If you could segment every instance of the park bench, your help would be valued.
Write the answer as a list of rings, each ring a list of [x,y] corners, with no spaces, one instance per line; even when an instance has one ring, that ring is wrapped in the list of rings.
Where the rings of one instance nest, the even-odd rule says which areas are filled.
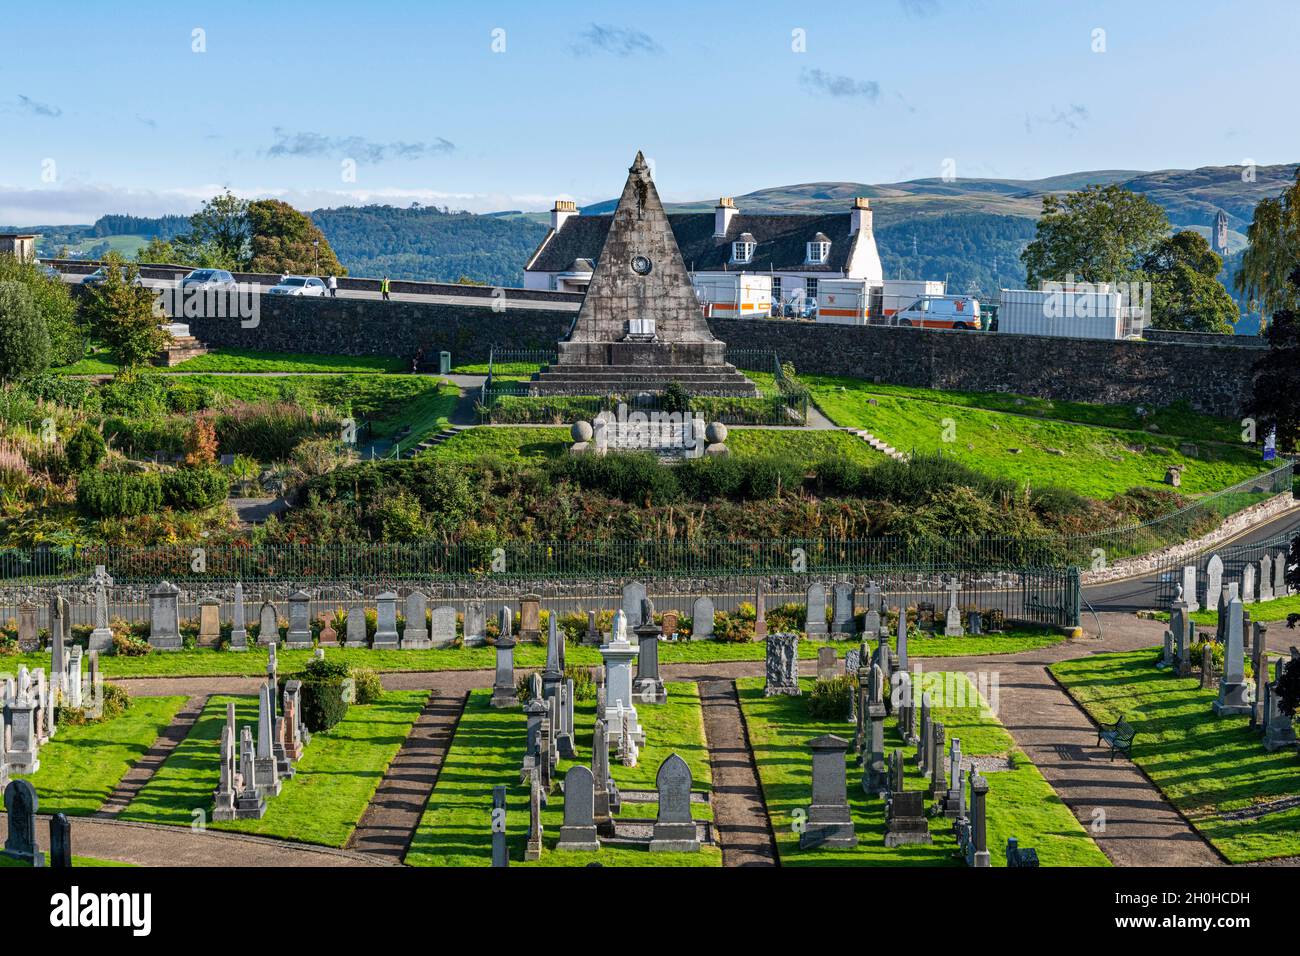
[[[1110,744],[1111,749],[1111,760],[1113,760],[1116,752],[1122,752],[1127,756],[1131,756],[1131,750],[1136,731],[1122,715],[1118,720],[1111,724],[1099,724],[1098,743],[1099,747],[1103,742]]]

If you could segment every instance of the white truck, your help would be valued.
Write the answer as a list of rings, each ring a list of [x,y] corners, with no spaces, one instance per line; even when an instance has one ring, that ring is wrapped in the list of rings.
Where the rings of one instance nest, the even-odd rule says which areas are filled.
[[[928,320],[923,302],[933,300],[955,300],[937,307],[960,316],[977,313],[977,303],[972,309],[970,297],[948,297],[944,295],[945,282],[933,280],[911,280],[823,279],[818,282],[816,322],[822,323],[856,325],[886,325],[899,324],[897,316],[912,306],[916,309],[915,321],[903,324],[933,327],[953,327],[956,320],[945,322],[936,315],[933,322]],[[966,320],[971,327],[978,328],[978,324]],[[958,305],[956,299],[964,300]]]
[[[1081,289],[1066,286],[1039,290],[1001,289],[997,319],[997,332],[1004,333],[1080,338],[1118,340],[1132,335],[1133,310],[1124,306],[1121,293],[1102,284]]]
[[[717,273],[694,273],[691,278],[697,298],[703,307],[707,316],[725,318],[765,318],[770,316],[772,311],[772,280],[770,275],[736,272]]]

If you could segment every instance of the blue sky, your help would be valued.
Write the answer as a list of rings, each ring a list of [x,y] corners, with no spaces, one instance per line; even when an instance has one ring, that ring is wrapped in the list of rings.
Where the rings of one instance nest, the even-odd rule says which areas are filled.
[[[852,3],[541,3],[347,2],[63,2],[55,9],[29,3],[8,5],[0,40],[0,223],[83,223],[107,212],[188,212],[223,185],[247,196],[278,195],[304,208],[360,202],[431,203],[480,211],[546,208],[556,196],[591,201],[615,196],[638,147],[653,161],[661,192],[671,200],[699,199],[798,182],[846,180],[879,183],[939,175],[950,158],[959,177],[1032,178],[1086,169],[1146,169],[1300,161],[1300,131],[1290,99],[1300,5],[1293,2],[1068,2],[1064,0],[862,0]],[[355,179],[346,179],[345,160],[355,160]]]

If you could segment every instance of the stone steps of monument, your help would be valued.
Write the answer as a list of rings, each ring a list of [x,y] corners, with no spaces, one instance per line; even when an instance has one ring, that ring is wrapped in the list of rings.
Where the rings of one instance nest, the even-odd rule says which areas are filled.
[[[205,344],[192,335],[173,335],[170,343],[155,356],[154,364],[161,367],[173,367],[192,358],[207,354],[209,350]]]
[[[452,437],[469,427],[464,425],[451,425],[422,440],[407,451],[402,453],[402,457],[411,458],[442,444]]]
[[[702,395],[718,395],[748,397],[761,397],[755,385],[738,373],[732,374],[712,375],[696,373],[689,376],[679,375],[647,375],[644,368],[634,376],[592,375],[543,374],[529,382],[529,391],[533,394],[569,395],[634,394],[640,391],[660,391],[675,381],[689,392]]]
[[[860,429],[848,428],[847,431],[865,442],[874,449],[897,461],[907,461],[910,456],[899,451],[887,443],[879,439],[866,429]]]
[[[639,382],[656,382],[678,381],[682,383],[701,382],[748,383],[747,379],[739,373],[693,371],[689,373],[663,372],[659,370],[642,368],[625,374],[619,374],[607,372],[591,372],[573,373],[569,372],[541,373],[534,375],[533,382],[557,382],[561,381],[584,382],[604,381],[608,380],[624,382],[633,385]]]

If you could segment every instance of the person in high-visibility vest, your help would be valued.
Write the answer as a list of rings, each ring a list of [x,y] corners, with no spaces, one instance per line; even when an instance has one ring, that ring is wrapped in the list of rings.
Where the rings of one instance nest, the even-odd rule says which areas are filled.
[[[387,302],[390,298],[390,282],[389,277],[385,276],[381,282],[381,289],[382,299]]]

